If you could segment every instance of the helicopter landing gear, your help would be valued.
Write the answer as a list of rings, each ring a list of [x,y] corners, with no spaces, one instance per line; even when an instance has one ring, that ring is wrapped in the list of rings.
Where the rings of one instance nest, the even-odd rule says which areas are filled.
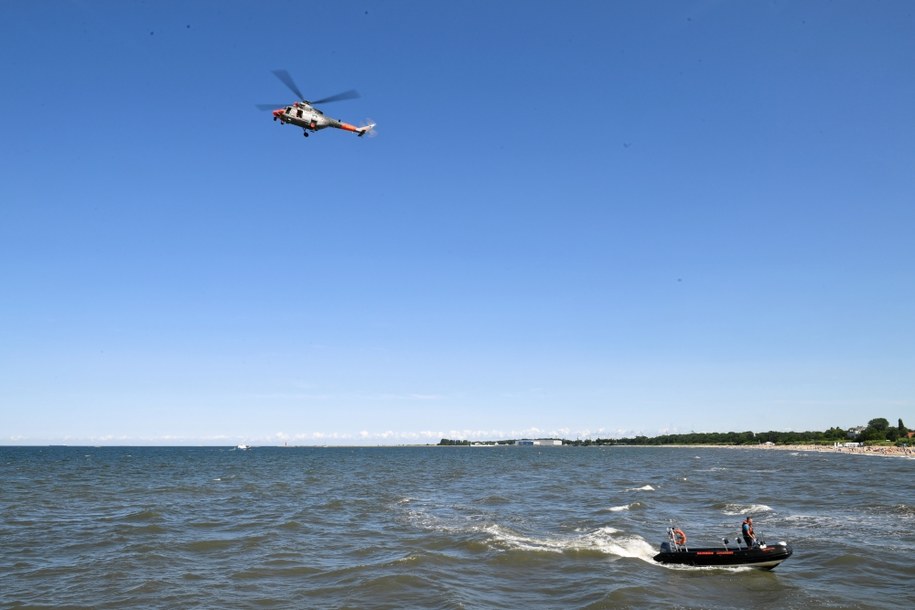
[[[303,132],[303,136],[307,138],[308,136],[309,138],[309,135],[307,131],[308,130],[304,131]]]

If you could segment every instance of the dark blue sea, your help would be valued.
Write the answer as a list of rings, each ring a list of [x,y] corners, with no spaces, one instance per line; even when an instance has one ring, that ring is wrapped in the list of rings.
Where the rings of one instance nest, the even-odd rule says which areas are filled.
[[[7,608],[362,608],[894,608],[911,606],[915,589],[915,459],[732,448],[522,447],[257,448],[178,448],[0,447],[0,606]],[[713,544],[736,534],[745,515],[752,515],[763,540],[790,542],[796,554],[774,571],[664,567],[651,560],[671,521],[686,531],[692,544]]]

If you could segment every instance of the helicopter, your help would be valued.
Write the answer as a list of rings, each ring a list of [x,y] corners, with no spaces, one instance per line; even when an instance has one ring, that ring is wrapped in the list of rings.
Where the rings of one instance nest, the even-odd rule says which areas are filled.
[[[350,90],[314,101],[307,101],[304,97],[287,71],[278,69],[272,73],[291,90],[300,100],[279,108],[280,104],[257,104],[259,110],[272,110],[273,120],[284,124],[288,123],[303,128],[304,137],[309,137],[309,130],[314,132],[326,128],[331,127],[357,133],[359,137],[371,132],[375,128],[375,123],[369,123],[363,126],[356,126],[326,116],[314,105],[356,98],[360,97],[358,91]]]

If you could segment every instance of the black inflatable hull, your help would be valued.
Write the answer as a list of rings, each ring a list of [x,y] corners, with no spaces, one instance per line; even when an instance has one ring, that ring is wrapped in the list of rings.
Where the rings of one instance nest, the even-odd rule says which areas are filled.
[[[794,550],[788,545],[779,544],[749,549],[699,548],[675,551],[663,551],[654,556],[654,560],[661,563],[708,567],[748,567],[771,570],[790,557]]]

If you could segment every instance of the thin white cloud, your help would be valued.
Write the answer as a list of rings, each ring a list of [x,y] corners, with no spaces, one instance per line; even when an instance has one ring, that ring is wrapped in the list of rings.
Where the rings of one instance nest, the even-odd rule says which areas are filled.
[[[359,402],[397,401],[434,401],[448,398],[443,394],[418,392],[406,393],[386,393],[368,394],[346,393],[316,392],[275,392],[267,393],[247,394],[245,398],[251,400],[290,400],[313,401],[336,401]]]

